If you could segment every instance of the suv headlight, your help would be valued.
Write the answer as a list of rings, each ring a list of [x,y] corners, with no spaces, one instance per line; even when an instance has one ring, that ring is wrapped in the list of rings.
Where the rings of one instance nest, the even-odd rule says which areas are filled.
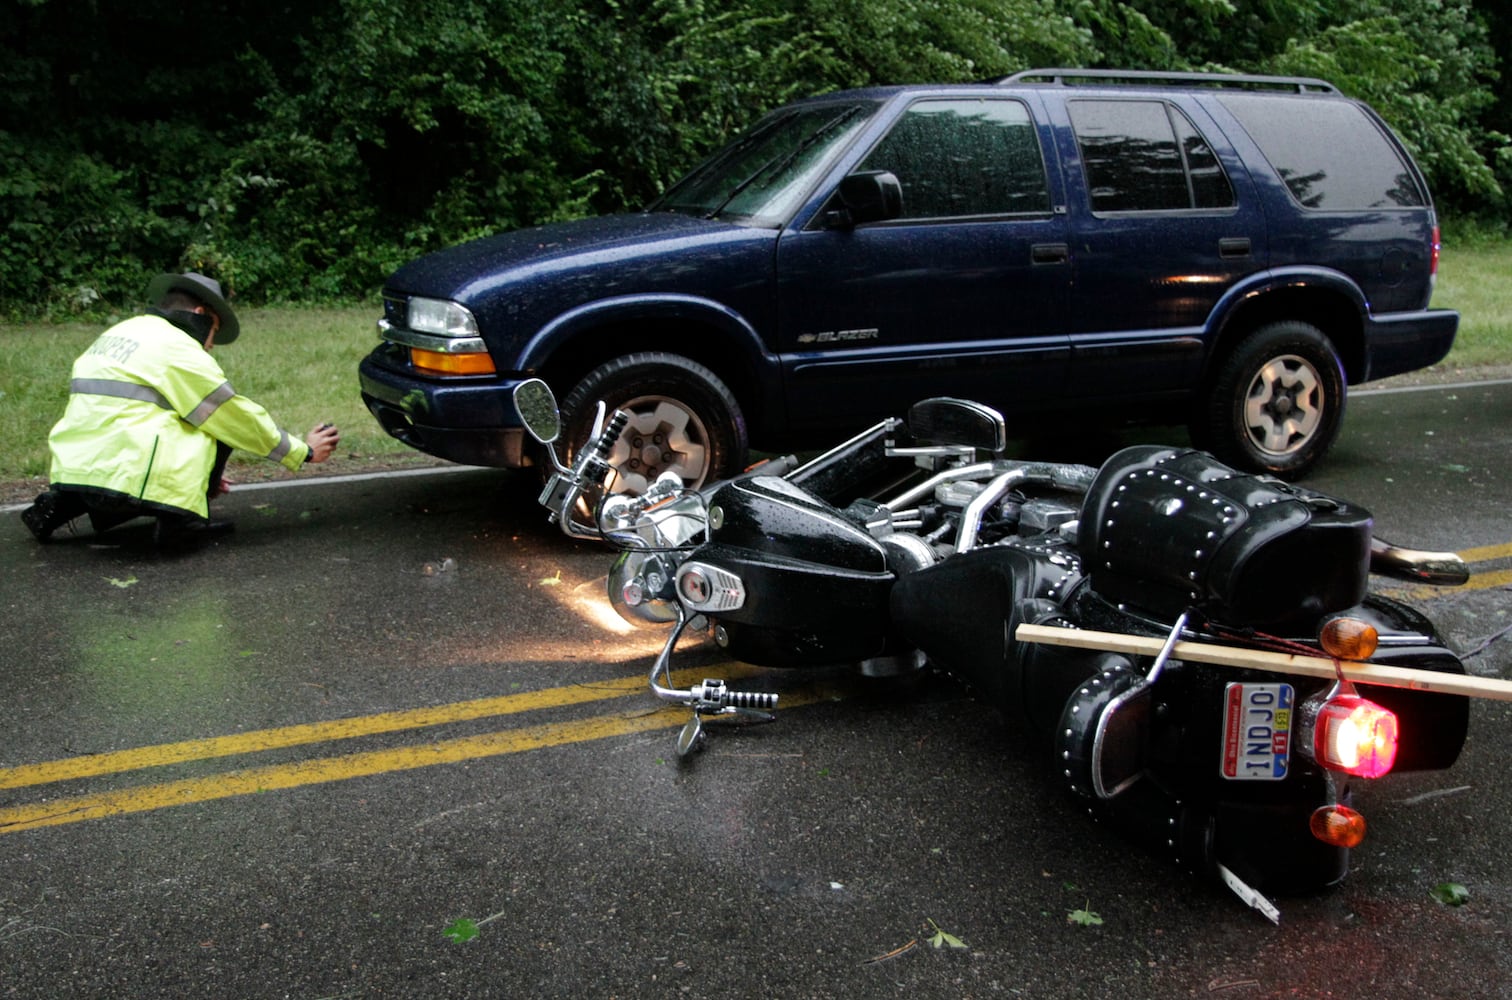
[[[478,327],[475,319],[469,310],[456,302],[415,297],[409,300],[407,325],[411,331],[449,337],[478,337]]]

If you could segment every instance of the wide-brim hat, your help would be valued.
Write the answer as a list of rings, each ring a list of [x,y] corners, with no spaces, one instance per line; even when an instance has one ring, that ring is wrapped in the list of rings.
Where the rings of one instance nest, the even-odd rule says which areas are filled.
[[[147,301],[156,304],[169,292],[180,291],[197,298],[220,319],[220,326],[215,336],[215,345],[227,345],[239,336],[239,323],[232,308],[222,293],[221,284],[216,280],[194,271],[182,274],[167,273],[159,275],[150,282],[147,291]]]

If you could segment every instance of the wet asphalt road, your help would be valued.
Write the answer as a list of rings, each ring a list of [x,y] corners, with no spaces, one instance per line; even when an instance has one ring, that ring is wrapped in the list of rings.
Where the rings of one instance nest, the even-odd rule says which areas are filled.
[[[1385,778],[1356,797],[1372,828],[1343,887],[1317,898],[1283,901],[1279,928],[1086,821],[1000,721],[939,678],[883,685],[840,673],[757,672],[747,685],[782,690],[787,707],[776,725],[718,734],[690,768],[674,762],[679,714],[660,711],[642,687],[659,635],[612,633],[593,618],[606,553],[569,542],[543,525],[530,477],[472,470],[239,490],[219,505],[238,533],[190,556],[157,556],[140,530],[103,546],[86,537],[36,547],[12,510],[0,516],[0,713],[0,997],[359,997],[1512,997],[1512,796],[1502,779],[1512,752],[1512,702],[1476,701],[1467,751],[1452,771]],[[1357,395],[1335,455],[1309,484],[1356,500],[1375,512],[1378,534],[1403,544],[1459,550],[1475,560],[1470,588],[1410,596],[1466,651],[1511,625],[1512,525],[1506,514],[1512,384]],[[1472,673],[1512,679],[1512,637],[1468,659]],[[716,648],[689,643],[678,662],[715,676],[727,672]],[[1463,883],[1470,901],[1452,909],[1429,895],[1440,882]],[[1096,927],[1067,920],[1075,910],[1097,913]]]

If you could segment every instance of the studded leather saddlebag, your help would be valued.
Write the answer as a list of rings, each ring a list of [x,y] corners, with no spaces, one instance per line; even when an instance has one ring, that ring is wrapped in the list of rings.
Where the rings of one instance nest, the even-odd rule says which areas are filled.
[[[1138,445],[1118,452],[1101,467],[1084,500],[1077,541],[1094,589],[1111,600],[1167,617],[1194,607],[1213,620],[1239,626],[1303,621],[1359,604],[1367,587],[1372,518],[1363,508],[1265,476],[1246,475],[1224,465],[1204,452]]]

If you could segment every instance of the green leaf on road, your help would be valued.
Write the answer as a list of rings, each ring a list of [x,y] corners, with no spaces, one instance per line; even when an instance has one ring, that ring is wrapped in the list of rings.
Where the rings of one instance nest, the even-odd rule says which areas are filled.
[[[469,918],[458,918],[443,931],[443,935],[455,943],[459,943],[471,940],[479,935],[479,928],[478,923]]]
[[[931,918],[927,918],[936,932],[929,940],[929,944],[936,949],[947,947],[954,949],[965,949],[969,947],[959,938],[942,930]]]
[[[1067,917],[1067,922],[1079,926],[1101,926],[1104,922],[1102,917],[1096,912],[1085,907],[1081,909],[1069,911]]]
[[[508,910],[497,912],[480,920],[475,921],[470,918],[459,918],[442,931],[443,935],[455,943],[459,943],[471,940],[479,935],[481,927],[506,915]]]
[[[118,588],[126,589],[140,581],[133,575],[124,580],[110,577],[105,578],[110,584]]]
[[[1444,905],[1453,906],[1461,906],[1468,902],[1470,894],[1467,888],[1462,884],[1451,882],[1444,882],[1434,887],[1431,891],[1433,898]]]

